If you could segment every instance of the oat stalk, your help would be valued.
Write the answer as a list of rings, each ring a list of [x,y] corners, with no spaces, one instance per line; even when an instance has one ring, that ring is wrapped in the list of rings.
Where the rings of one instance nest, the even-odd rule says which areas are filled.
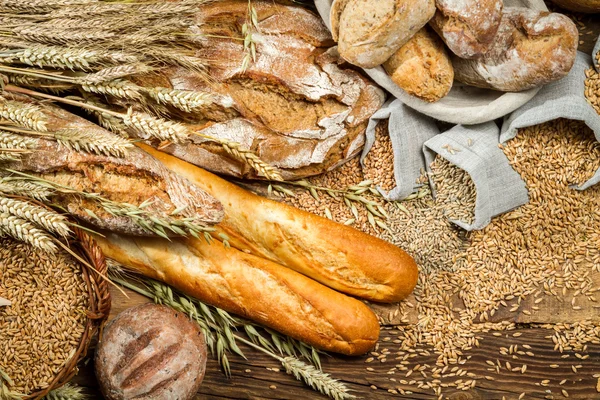
[[[210,141],[220,144],[225,151],[237,159],[244,162],[252,168],[259,174],[270,180],[282,181],[283,179],[279,172],[272,166],[260,159],[252,150],[246,149],[242,149],[240,144],[236,142],[230,141],[212,136],[198,133],[194,133],[198,136]]]
[[[84,393],[82,388],[76,385],[68,383],[63,386],[59,388],[52,390],[42,399],[47,400],[84,400],[89,397]]]
[[[72,233],[68,225],[67,219],[63,216],[53,211],[43,207],[38,206],[26,201],[0,196],[0,212],[16,216],[33,223],[50,232],[66,238]]]
[[[112,134],[98,131],[92,132],[81,129],[65,129],[56,132],[52,132],[52,134],[59,144],[77,151],[82,151],[109,156],[120,157],[124,157],[129,149],[133,148],[132,142],[119,136]]]

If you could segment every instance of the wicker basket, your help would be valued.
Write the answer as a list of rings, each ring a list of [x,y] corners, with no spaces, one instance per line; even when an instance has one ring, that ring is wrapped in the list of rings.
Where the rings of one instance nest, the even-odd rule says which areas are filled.
[[[100,249],[91,237],[82,230],[73,227],[74,237],[70,242],[71,249],[78,255],[89,263],[96,271],[90,270],[89,266],[81,263],[83,278],[87,285],[89,296],[89,301],[86,324],[84,332],[75,354],[57,375],[46,389],[32,393],[24,398],[28,400],[33,399],[41,399],[51,391],[60,387],[70,381],[78,371],[77,364],[86,356],[91,340],[101,329],[109,314],[111,305],[110,295],[107,281],[101,275],[106,276],[107,268],[105,259]]]

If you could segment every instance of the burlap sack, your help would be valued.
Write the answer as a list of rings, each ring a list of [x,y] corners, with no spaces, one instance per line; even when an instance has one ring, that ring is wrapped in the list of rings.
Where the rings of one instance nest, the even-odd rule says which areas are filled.
[[[539,88],[517,93],[506,93],[470,87],[456,82],[452,90],[446,97],[435,103],[428,103],[409,95],[401,89],[391,80],[382,67],[364,70],[371,78],[405,104],[414,109],[437,120],[466,125],[484,123],[504,116],[512,112],[524,104],[535,96]],[[548,10],[543,0],[505,0],[505,6],[513,6],[526,7],[538,10]],[[316,6],[327,27],[331,28],[329,16],[332,0],[315,0]]]

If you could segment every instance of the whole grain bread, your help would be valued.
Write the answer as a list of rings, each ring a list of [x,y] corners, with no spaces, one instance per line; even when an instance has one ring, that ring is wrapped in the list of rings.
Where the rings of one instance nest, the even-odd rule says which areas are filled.
[[[437,34],[425,26],[412,38],[386,61],[383,66],[390,77],[398,86],[408,93],[425,101],[434,102],[446,96],[452,87],[454,76],[454,70],[444,44]]]
[[[206,74],[179,68],[166,71],[157,76],[140,78],[135,82],[144,86],[156,86],[210,93],[214,98],[213,103],[192,113],[183,113],[168,109],[192,131],[239,144],[242,149],[250,150],[263,161],[275,167],[285,179],[294,179],[319,174],[332,169],[361,152],[368,119],[384,102],[384,92],[342,61],[335,49],[330,35],[320,18],[307,9],[263,1],[252,1],[258,17],[258,29],[251,34],[256,46],[256,61],[251,61],[245,70],[241,67],[247,54],[244,50],[241,28],[247,19],[248,5],[247,1],[222,1],[203,6],[198,14],[203,39],[199,44],[199,56],[212,61]],[[151,145],[213,172],[241,178],[262,178],[252,167],[229,153],[219,144],[198,135],[192,135],[189,143],[165,145],[154,140]]]
[[[477,58],[486,53],[492,44],[501,22],[503,6],[503,0],[465,0],[461,1],[447,0],[436,0],[437,11],[430,24],[442,38],[451,51],[459,57],[468,59]]]
[[[338,46],[340,55],[350,63],[365,68],[372,68],[382,64],[402,46],[433,17],[435,10],[435,0],[380,0],[375,2],[368,0],[337,0],[332,3],[331,16],[331,24],[334,36],[338,38]]]
[[[522,91],[546,84],[566,76],[573,66],[576,56],[579,36],[577,28],[571,19],[564,15],[556,13],[540,12],[524,8],[508,7],[504,9],[502,22],[492,46],[488,52],[479,59],[467,60],[456,57],[452,58],[456,79],[461,82],[478,87],[510,92]]]
[[[349,355],[363,354],[376,344],[379,334],[379,324],[375,315],[365,304],[326,287],[296,272],[271,261],[231,248],[227,248],[220,242],[216,241],[210,244],[201,239],[177,240],[169,241],[162,239],[120,236],[108,233],[104,238],[98,237],[97,241],[106,256],[145,276],[162,281],[195,298],[258,323],[323,350]]]
[[[568,10],[577,12],[590,13],[600,13],[600,0],[550,0],[554,3]]]
[[[186,179],[174,174],[146,152],[132,145],[122,157],[93,154],[66,147],[53,140],[39,138],[36,150],[22,156],[20,161],[11,162],[6,165],[7,168],[35,175],[58,184],[89,193],[98,193],[107,199],[121,203],[127,203],[138,206],[145,202],[150,202],[146,210],[160,216],[168,216],[175,219],[189,218],[197,224],[214,225],[223,219],[223,207],[215,198]],[[78,195],[58,194],[53,197],[53,201],[67,210],[78,219],[98,228],[134,235],[150,235],[149,231],[144,229],[127,217],[111,215],[94,200],[82,198]],[[46,129],[50,132],[55,132],[72,130],[86,132],[99,138],[114,134],[86,120],[50,103],[37,101],[29,97],[20,95],[5,95],[24,104],[36,105],[44,115]],[[176,215],[170,215],[176,210],[182,210]]]

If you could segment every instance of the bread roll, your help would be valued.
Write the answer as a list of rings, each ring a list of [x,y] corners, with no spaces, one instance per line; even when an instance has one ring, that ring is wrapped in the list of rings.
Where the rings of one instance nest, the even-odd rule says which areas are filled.
[[[535,11],[523,8],[505,8],[501,25],[493,45],[486,55],[477,60],[466,60],[456,57],[452,57],[456,80],[473,86],[511,92],[526,90],[560,79],[568,74],[574,64],[578,43],[578,31],[571,19],[561,14]]]
[[[197,184],[222,202],[225,212],[225,218],[216,228],[227,235],[232,246],[245,252],[257,255],[288,267],[339,291],[377,302],[396,302],[408,296],[416,285],[418,272],[416,264],[412,258],[398,247],[352,228],[278,202],[255,195],[210,173],[176,158],[141,145],[171,170]]]
[[[454,70],[444,45],[440,38],[426,27],[420,31],[395,53],[383,64],[384,68],[394,82],[407,93],[429,102],[434,102],[446,96],[452,87],[454,76]]]
[[[382,64],[402,46],[433,17],[435,10],[435,0],[381,0],[374,2],[370,0],[335,0],[332,6],[330,17],[334,36],[338,38],[338,49],[341,56],[350,63],[365,68],[372,68]]]
[[[590,13],[600,13],[600,0],[550,0],[554,3],[568,10],[577,12]]]
[[[146,400],[167,399],[190,400],[195,397],[204,377],[207,358],[207,346],[199,325],[189,320],[187,315],[179,313],[168,307],[149,303],[127,309],[121,313],[105,327],[97,348],[95,358],[95,370],[102,394],[106,400]]]
[[[486,53],[492,44],[501,22],[503,5],[503,0],[465,0],[461,1],[449,0],[436,0],[437,11],[430,24],[442,38],[453,53],[462,58],[476,58]]]
[[[98,237],[97,241],[106,256],[148,277],[162,281],[195,298],[251,320],[323,350],[349,355],[363,354],[376,344],[379,333],[379,324],[373,312],[361,302],[330,289],[296,272],[268,260],[230,248],[226,248],[219,242],[208,243],[202,239],[180,239],[169,241],[162,239],[120,236],[108,233],[106,238]]]

